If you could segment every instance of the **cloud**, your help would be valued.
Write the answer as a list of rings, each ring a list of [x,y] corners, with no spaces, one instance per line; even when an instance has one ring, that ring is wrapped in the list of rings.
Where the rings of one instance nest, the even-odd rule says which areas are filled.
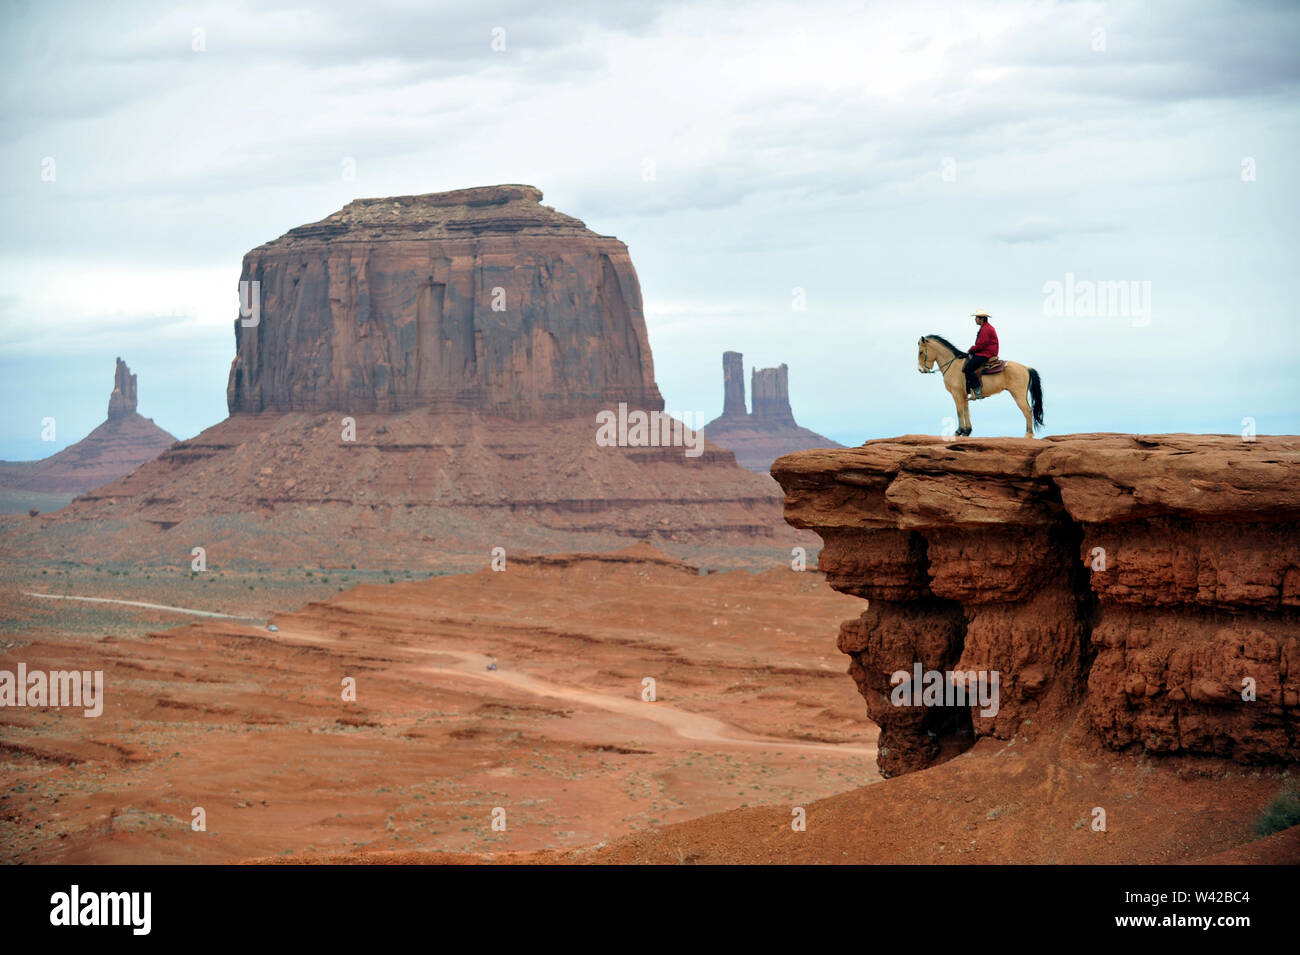
[[[0,95],[0,142],[11,143],[50,125],[101,117],[178,91],[197,90],[247,71],[303,69],[324,75],[324,84],[337,90],[404,88],[433,79],[462,78],[479,73],[515,75],[520,83],[566,82],[601,69],[601,34],[647,31],[669,5],[633,0],[616,3],[540,7],[531,0],[485,0],[460,7],[414,0],[376,0],[362,4],[182,4],[152,2],[94,7],[69,3],[26,4],[9,11],[2,41],[4,90]],[[263,94],[275,95],[273,83]]]
[[[1249,368],[1249,346],[1289,322],[1288,252],[1296,246],[1300,182],[1289,174],[1300,131],[1300,16],[1293,4],[1199,1],[1167,7],[1125,2],[695,2],[544,5],[522,0],[483,3],[150,3],[11,5],[0,41],[0,196],[7,222],[0,248],[1,315],[18,307],[24,323],[0,317],[0,338],[53,381],[72,375],[63,354],[81,341],[105,348],[158,335],[202,336],[218,410],[241,257],[250,249],[363,196],[403,195],[499,182],[532,182],[549,204],[627,242],[641,279],[661,386],[676,407],[713,407],[717,351],[734,347],[769,366],[788,359],[807,408],[855,427],[906,425],[908,403],[843,411],[865,361],[884,362],[900,348],[905,372],[919,333],[964,330],[976,304],[1006,316],[998,330],[1036,355],[1057,394],[1076,388],[1084,406],[1096,401],[1078,359],[1144,345],[1121,327],[1064,329],[1041,316],[1043,280],[1067,273],[1154,279],[1161,323],[1177,316],[1188,347]],[[1159,368],[1116,392],[1115,418],[1184,383],[1180,370]],[[1242,401],[1280,408],[1285,384],[1251,371]],[[1222,415],[1213,396],[1190,396],[1188,415]],[[1209,315],[1232,321],[1236,336],[1218,342]],[[42,157],[57,158],[57,182],[40,179]],[[808,312],[791,312],[793,287],[807,290]],[[1257,181],[1240,178],[1242,157],[1257,160]],[[493,27],[505,28],[505,51],[491,50]],[[193,51],[193,29],[204,29],[205,52]]]
[[[1162,8],[1133,2],[1048,5],[995,37],[987,48],[988,58],[1005,67],[1025,69],[1016,79],[1048,88],[1132,103],[1146,101],[1169,102],[1268,95],[1294,90],[1300,83],[1300,63],[1293,53],[1300,43],[1300,22],[1293,6],[1283,2],[1244,5],[1200,0]]]
[[[165,341],[180,345],[184,341],[205,336],[208,332],[189,315],[161,315],[144,313],[115,312],[95,315],[81,314],[61,317],[56,326],[43,321],[49,316],[8,314],[0,325],[0,347],[10,354],[43,355],[98,351],[136,341],[156,345]]]
[[[1077,235],[1081,236],[1088,235],[1118,233],[1123,229],[1115,224],[1081,224],[1030,218],[1021,220],[991,235],[997,241],[1009,244],[1040,243],[1056,241],[1066,236]]]

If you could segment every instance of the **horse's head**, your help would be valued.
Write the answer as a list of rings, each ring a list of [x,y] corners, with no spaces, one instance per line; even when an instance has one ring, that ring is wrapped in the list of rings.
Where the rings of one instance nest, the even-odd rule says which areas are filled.
[[[927,346],[926,338],[922,337],[918,342],[918,371],[922,373],[928,373],[932,371],[937,359],[930,352]]]

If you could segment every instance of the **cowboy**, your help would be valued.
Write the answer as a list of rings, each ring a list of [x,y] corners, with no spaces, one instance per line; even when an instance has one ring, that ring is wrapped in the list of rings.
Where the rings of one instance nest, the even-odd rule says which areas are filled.
[[[980,329],[975,343],[971,348],[963,366],[968,387],[974,399],[983,399],[981,379],[979,369],[990,360],[997,357],[999,344],[996,332],[988,320],[988,313],[983,311],[972,314]]]

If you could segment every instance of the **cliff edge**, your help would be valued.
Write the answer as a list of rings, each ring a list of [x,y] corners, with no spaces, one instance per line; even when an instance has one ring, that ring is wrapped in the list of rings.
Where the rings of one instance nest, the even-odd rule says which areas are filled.
[[[842,625],[838,640],[872,718],[881,726],[880,767],[891,775],[918,769],[982,736],[1011,740],[1063,725],[1082,707],[1090,732],[1111,749],[1218,756],[1248,763],[1297,760],[1300,750],[1300,437],[1259,436],[1079,434],[1042,439],[942,439],[916,435],[868,442],[859,448],[799,452],[777,459],[771,472],[785,491],[785,520],[823,537],[820,565],[834,588],[869,600],[861,616]],[[894,673],[912,673],[918,661],[924,671],[999,673],[998,706],[896,706]]]

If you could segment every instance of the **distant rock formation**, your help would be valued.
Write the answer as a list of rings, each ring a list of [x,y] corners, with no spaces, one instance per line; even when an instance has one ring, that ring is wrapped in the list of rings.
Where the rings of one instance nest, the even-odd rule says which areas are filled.
[[[114,389],[110,396],[108,411],[108,421],[117,420],[136,413],[137,405],[137,375],[131,374],[125,362],[119,357],[116,362]]]
[[[775,368],[763,369],[754,368],[752,373],[751,386],[753,409],[752,417],[756,423],[795,426],[793,414],[789,401],[788,386],[788,366],[784,363]]]
[[[753,369],[751,383],[753,414],[747,413],[743,376],[743,357],[741,353],[728,351],[723,354],[724,382],[724,406],[722,415],[707,424],[702,430],[709,440],[734,452],[739,463],[750,470],[766,475],[774,460],[783,454],[815,448],[841,448],[840,444],[798,425],[794,418],[789,399],[788,367],[785,363],[775,368]]]
[[[834,589],[870,599],[863,615],[842,625],[838,642],[873,720],[881,726],[879,767],[892,775],[922,768],[952,744],[987,736],[1004,740],[1083,728],[1111,748],[1218,756],[1248,762],[1300,760],[1300,486],[1300,438],[1293,436],[1144,435],[1076,434],[1042,439],[967,439],[955,442],[916,435],[868,442],[860,448],[796,453],[776,461],[771,472],[785,490],[787,520],[824,538],[818,564]],[[998,671],[1000,683],[995,707],[895,705],[891,675],[920,665],[923,671]]]
[[[422,407],[476,411],[519,419],[587,414],[622,403],[652,411],[664,408],[654,375],[638,280],[623,242],[591,232],[582,222],[541,204],[542,191],[528,185],[501,185],[425,195],[356,200],[320,222],[296,228],[245,255],[240,281],[250,283],[242,298],[250,313],[235,322],[236,350],[227,390],[229,412],[298,411],[383,412]]]
[[[0,488],[44,494],[78,494],[90,491],[128,473],[140,465],[152,460],[176,442],[176,438],[137,413],[137,378],[119,356],[116,363],[114,387],[109,400],[107,419],[82,440],[45,459],[28,462],[0,462]]]
[[[724,406],[722,417],[726,418],[747,416],[747,411],[743,373],[743,357],[741,353],[730,351],[723,353],[724,383]]]
[[[236,353],[227,385],[229,418],[165,453],[158,461],[39,521],[39,531],[21,544],[54,554],[74,540],[83,560],[97,549],[138,559],[171,561],[201,543],[210,555],[273,566],[292,564],[447,566],[448,554],[484,560],[494,546],[510,554],[607,549],[645,540],[717,566],[770,561],[816,539],[784,525],[776,484],[737,466],[735,456],[690,432],[688,445],[639,446],[630,428],[622,445],[597,440],[597,412],[662,411],[636,276],[625,245],[541,204],[541,190],[525,185],[501,185],[428,195],[358,200],[318,223],[300,227],[248,253],[241,272],[241,317],[235,320]],[[111,529],[84,536],[75,525],[89,521]],[[123,378],[123,401],[134,394]]]

